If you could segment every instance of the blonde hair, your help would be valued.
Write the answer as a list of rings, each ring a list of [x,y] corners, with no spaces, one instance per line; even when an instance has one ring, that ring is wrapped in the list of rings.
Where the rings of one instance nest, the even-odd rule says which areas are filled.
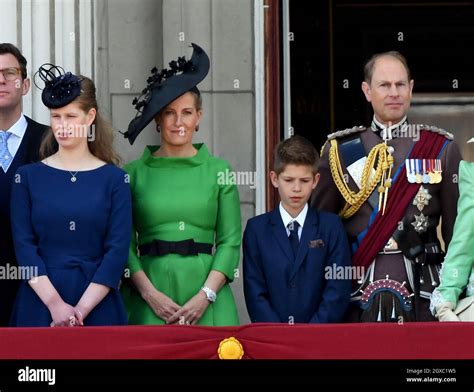
[[[111,125],[107,120],[103,119],[98,110],[96,95],[96,89],[92,80],[84,76],[80,76],[81,80],[81,94],[73,101],[79,105],[80,109],[87,113],[90,109],[94,108],[97,112],[93,124],[95,127],[95,136],[93,140],[88,140],[88,146],[90,151],[94,156],[103,161],[112,164],[119,165],[120,159],[113,146],[113,130]],[[51,128],[50,128],[43,139],[40,148],[40,159],[44,159],[57,152],[59,147]]]

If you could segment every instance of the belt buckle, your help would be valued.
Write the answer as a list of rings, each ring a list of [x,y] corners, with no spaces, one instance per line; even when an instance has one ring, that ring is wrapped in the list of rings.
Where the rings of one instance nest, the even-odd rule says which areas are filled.
[[[396,254],[401,253],[401,250],[399,248],[397,243],[393,237],[390,237],[386,244],[379,253],[380,254]]]

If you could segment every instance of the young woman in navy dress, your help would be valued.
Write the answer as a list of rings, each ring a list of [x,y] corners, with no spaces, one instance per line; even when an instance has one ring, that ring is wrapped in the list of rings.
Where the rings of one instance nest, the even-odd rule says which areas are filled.
[[[131,232],[131,195],[126,173],[116,166],[118,159],[112,147],[112,131],[109,125],[101,119],[98,112],[94,83],[88,78],[63,72],[59,67],[44,64],[37,73],[46,84],[42,94],[43,103],[50,109],[51,129],[43,141],[40,153],[43,161],[20,167],[16,174],[12,192],[11,215],[15,249],[19,265],[31,273],[22,284],[17,296],[11,322],[12,326],[50,326],[115,325],[126,324],[127,320],[125,309],[118,289],[121,276],[127,261]]]

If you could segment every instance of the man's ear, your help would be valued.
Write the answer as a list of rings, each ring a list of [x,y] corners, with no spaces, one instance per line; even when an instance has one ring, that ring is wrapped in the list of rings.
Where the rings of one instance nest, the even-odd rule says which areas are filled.
[[[26,78],[27,79],[24,79],[21,86],[22,90],[22,95],[25,96],[29,92],[31,83],[30,84],[30,79]]]
[[[365,96],[367,101],[370,102],[371,102],[371,89],[369,84],[365,81],[363,81],[361,85],[362,90]]]
[[[278,188],[278,176],[276,172],[274,171],[270,171],[270,177],[272,184],[275,188]]]
[[[414,79],[410,80],[409,84],[410,94],[410,98],[412,97],[412,93],[414,85],[414,80],[412,80]]]

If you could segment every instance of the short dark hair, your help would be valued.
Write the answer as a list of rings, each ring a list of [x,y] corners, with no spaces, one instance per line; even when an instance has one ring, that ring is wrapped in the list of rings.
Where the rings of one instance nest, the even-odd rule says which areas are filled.
[[[12,44],[8,43],[0,43],[0,55],[7,54],[12,54],[18,61],[20,65],[22,78],[25,79],[27,78],[27,61],[26,59],[18,48]]]
[[[364,80],[370,84],[372,79],[375,63],[379,58],[384,57],[392,57],[401,62],[405,69],[406,69],[407,75],[409,82],[411,79],[411,73],[406,59],[400,52],[396,51],[381,52],[383,53],[374,54],[367,62],[364,67]]]
[[[283,171],[288,164],[311,166],[314,174],[316,174],[319,161],[319,155],[312,143],[302,136],[296,135],[279,143],[275,149],[274,160],[274,170],[278,176]]]

